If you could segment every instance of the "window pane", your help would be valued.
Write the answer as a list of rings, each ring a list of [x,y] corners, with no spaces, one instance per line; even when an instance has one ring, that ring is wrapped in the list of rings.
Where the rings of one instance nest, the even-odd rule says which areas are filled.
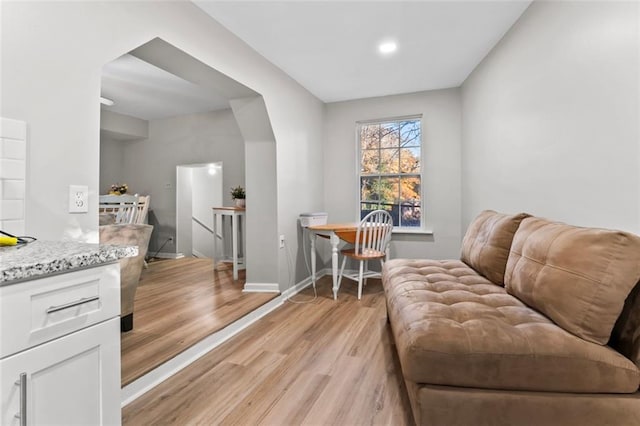
[[[392,204],[398,200],[400,195],[399,184],[399,177],[361,177],[361,201],[372,201],[379,202],[383,204]]]
[[[362,125],[360,129],[360,135],[361,149],[375,149],[379,148],[379,142],[380,124],[368,124],[366,125]]]
[[[380,126],[380,147],[385,148],[399,147],[399,128],[397,122],[393,122],[391,123],[382,123]]]
[[[420,141],[421,129],[420,120],[412,120],[408,121],[403,121],[399,123],[400,135],[400,142],[401,146],[420,146]]]
[[[400,193],[400,179],[397,177],[381,177],[378,183],[376,190],[379,197],[381,207],[382,206],[386,206],[391,207],[399,201]]]
[[[363,219],[366,215],[375,210],[381,209],[380,205],[377,203],[365,202],[361,202],[361,206],[360,210],[361,212],[360,219]]]
[[[361,191],[361,201],[377,201],[379,196],[377,192],[377,187],[379,186],[378,181],[379,183],[379,177],[361,177],[361,185],[360,183],[361,188],[360,193]]]
[[[379,173],[379,160],[380,154],[378,149],[373,150],[362,150],[361,169],[361,173],[364,174]]]
[[[420,147],[413,147],[411,148],[400,148],[400,166],[399,173],[420,173]]]
[[[405,201],[412,202],[416,201],[420,201],[421,197],[420,193],[421,189],[421,178],[418,176],[411,177],[400,177],[400,198],[403,202]]]
[[[419,227],[421,220],[421,205],[420,200],[416,202],[402,202],[399,208],[400,212],[399,217],[399,222],[398,226],[407,227]]]
[[[381,149],[380,154],[379,173],[384,174],[395,173],[399,173],[399,151],[396,147],[395,149]]]
[[[399,222],[400,220],[400,226],[409,227],[416,227],[420,226],[421,212],[421,179],[418,175],[411,177],[401,177],[400,182],[401,196]]]

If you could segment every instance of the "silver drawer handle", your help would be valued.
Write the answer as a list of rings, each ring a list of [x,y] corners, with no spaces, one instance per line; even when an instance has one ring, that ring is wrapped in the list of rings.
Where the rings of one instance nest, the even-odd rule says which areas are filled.
[[[27,426],[27,373],[21,373],[19,380],[15,382],[15,385],[19,386],[20,394],[20,403],[19,412],[15,414],[16,418],[20,419],[20,426]]]
[[[92,297],[84,298],[74,302],[70,302],[66,304],[56,306],[52,306],[47,309],[45,313],[50,314],[56,312],[74,307],[95,301],[99,301],[100,297],[98,296],[94,296]]]

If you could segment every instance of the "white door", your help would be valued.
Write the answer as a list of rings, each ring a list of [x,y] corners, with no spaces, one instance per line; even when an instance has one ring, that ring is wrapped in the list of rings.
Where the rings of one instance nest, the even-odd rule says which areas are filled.
[[[120,403],[120,375],[119,318],[115,318],[0,360],[0,393],[2,412],[1,425],[117,425],[121,424]],[[25,418],[19,418],[21,410]]]

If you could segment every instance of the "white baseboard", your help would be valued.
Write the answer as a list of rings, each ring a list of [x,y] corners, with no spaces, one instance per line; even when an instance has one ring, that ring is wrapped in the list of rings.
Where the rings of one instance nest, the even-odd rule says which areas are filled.
[[[266,315],[279,307],[290,297],[312,284],[311,278],[308,277],[278,296],[221,330],[214,333],[138,379],[121,389],[121,407],[125,406],[178,372],[240,332]],[[325,269],[317,272],[318,279],[327,273],[331,275],[331,270]],[[271,286],[278,284],[265,284]]]
[[[252,292],[273,293],[273,292],[278,293],[279,291],[279,287],[278,283],[245,283],[244,285],[243,292]]]
[[[308,277],[303,280],[294,286],[289,288],[283,292],[282,296],[286,299],[298,293],[308,287],[312,285],[312,281],[311,277]],[[319,271],[317,271],[316,275],[318,279],[326,275],[331,275],[331,269],[326,268]]]
[[[183,253],[176,253],[164,252],[160,252],[154,255],[155,258],[174,259],[178,259],[183,258],[185,257]]]
[[[194,249],[192,249],[192,253],[194,257],[201,258],[211,258],[204,254]]]

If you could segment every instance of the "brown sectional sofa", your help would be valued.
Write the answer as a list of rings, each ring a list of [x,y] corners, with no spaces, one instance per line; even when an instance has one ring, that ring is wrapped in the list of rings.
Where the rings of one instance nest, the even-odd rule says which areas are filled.
[[[461,260],[420,260],[396,259],[386,262],[383,269],[383,281],[390,323],[416,423],[432,425],[640,425],[640,285],[640,237],[624,232],[574,227],[523,214],[507,215],[485,210],[471,224],[463,241]]]

